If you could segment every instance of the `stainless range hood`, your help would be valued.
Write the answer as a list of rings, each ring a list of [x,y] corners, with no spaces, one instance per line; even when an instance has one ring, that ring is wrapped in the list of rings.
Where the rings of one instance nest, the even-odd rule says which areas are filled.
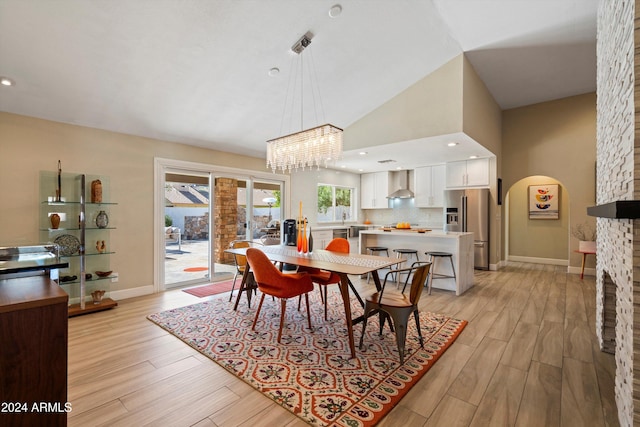
[[[387,198],[392,199],[397,198],[404,199],[413,198],[414,194],[409,188],[409,170],[404,171],[391,173],[395,179],[393,180],[399,184],[395,186],[400,188],[387,195]]]

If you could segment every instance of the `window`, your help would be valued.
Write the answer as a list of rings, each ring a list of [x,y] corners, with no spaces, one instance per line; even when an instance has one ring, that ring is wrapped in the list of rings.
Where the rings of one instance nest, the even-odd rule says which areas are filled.
[[[353,200],[355,193],[355,188],[338,186],[327,184],[318,184],[317,199],[318,212],[317,213],[317,222],[351,221],[355,216],[353,209],[354,205]]]

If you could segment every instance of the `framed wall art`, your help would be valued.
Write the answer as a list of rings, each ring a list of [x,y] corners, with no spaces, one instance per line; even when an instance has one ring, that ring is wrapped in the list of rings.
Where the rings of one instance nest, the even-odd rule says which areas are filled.
[[[529,195],[529,219],[559,219],[559,184],[549,184],[547,185],[531,185],[528,187]]]

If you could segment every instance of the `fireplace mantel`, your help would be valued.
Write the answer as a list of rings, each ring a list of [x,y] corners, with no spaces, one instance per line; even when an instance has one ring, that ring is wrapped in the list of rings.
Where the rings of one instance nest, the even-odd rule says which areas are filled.
[[[621,200],[586,208],[588,216],[614,219],[640,219],[640,200]]]

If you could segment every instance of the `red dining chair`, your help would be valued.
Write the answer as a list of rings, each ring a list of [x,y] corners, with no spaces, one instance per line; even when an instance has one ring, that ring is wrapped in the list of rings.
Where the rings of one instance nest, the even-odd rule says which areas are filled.
[[[419,337],[420,346],[423,347],[424,343],[420,328],[418,306],[419,301],[431,266],[431,262],[413,262],[412,267],[390,271],[385,277],[381,291],[368,296],[365,303],[362,337],[360,339],[359,348],[363,349],[363,341],[367,324],[367,318],[371,312],[377,310],[388,314],[392,320],[395,331],[398,351],[402,365],[404,361],[406,334],[409,319],[413,313]],[[406,273],[407,277],[401,293],[397,291],[385,291],[385,286],[388,278],[395,273]],[[404,293],[411,273],[413,276],[408,297]],[[380,316],[380,335],[382,332],[386,316]]]
[[[279,271],[261,250],[254,248],[249,248],[246,252],[246,256],[250,269],[253,273],[255,281],[262,294],[252,327],[254,331],[258,319],[265,296],[270,295],[280,299],[281,303],[281,313],[280,322],[277,340],[280,344],[286,310],[286,302],[288,298],[304,295],[306,300],[308,323],[309,329],[312,329],[309,307],[308,292],[313,291],[313,283],[310,276],[306,273],[285,274]]]
[[[311,276],[311,280],[319,285],[320,295],[324,305],[324,316],[325,320],[328,320],[327,300],[327,287],[332,284],[338,284],[341,280],[340,276],[336,273],[323,270],[316,268],[302,266],[298,268],[298,272],[306,272]],[[324,250],[348,254],[350,251],[350,245],[347,239],[343,238],[333,238],[325,248]]]

